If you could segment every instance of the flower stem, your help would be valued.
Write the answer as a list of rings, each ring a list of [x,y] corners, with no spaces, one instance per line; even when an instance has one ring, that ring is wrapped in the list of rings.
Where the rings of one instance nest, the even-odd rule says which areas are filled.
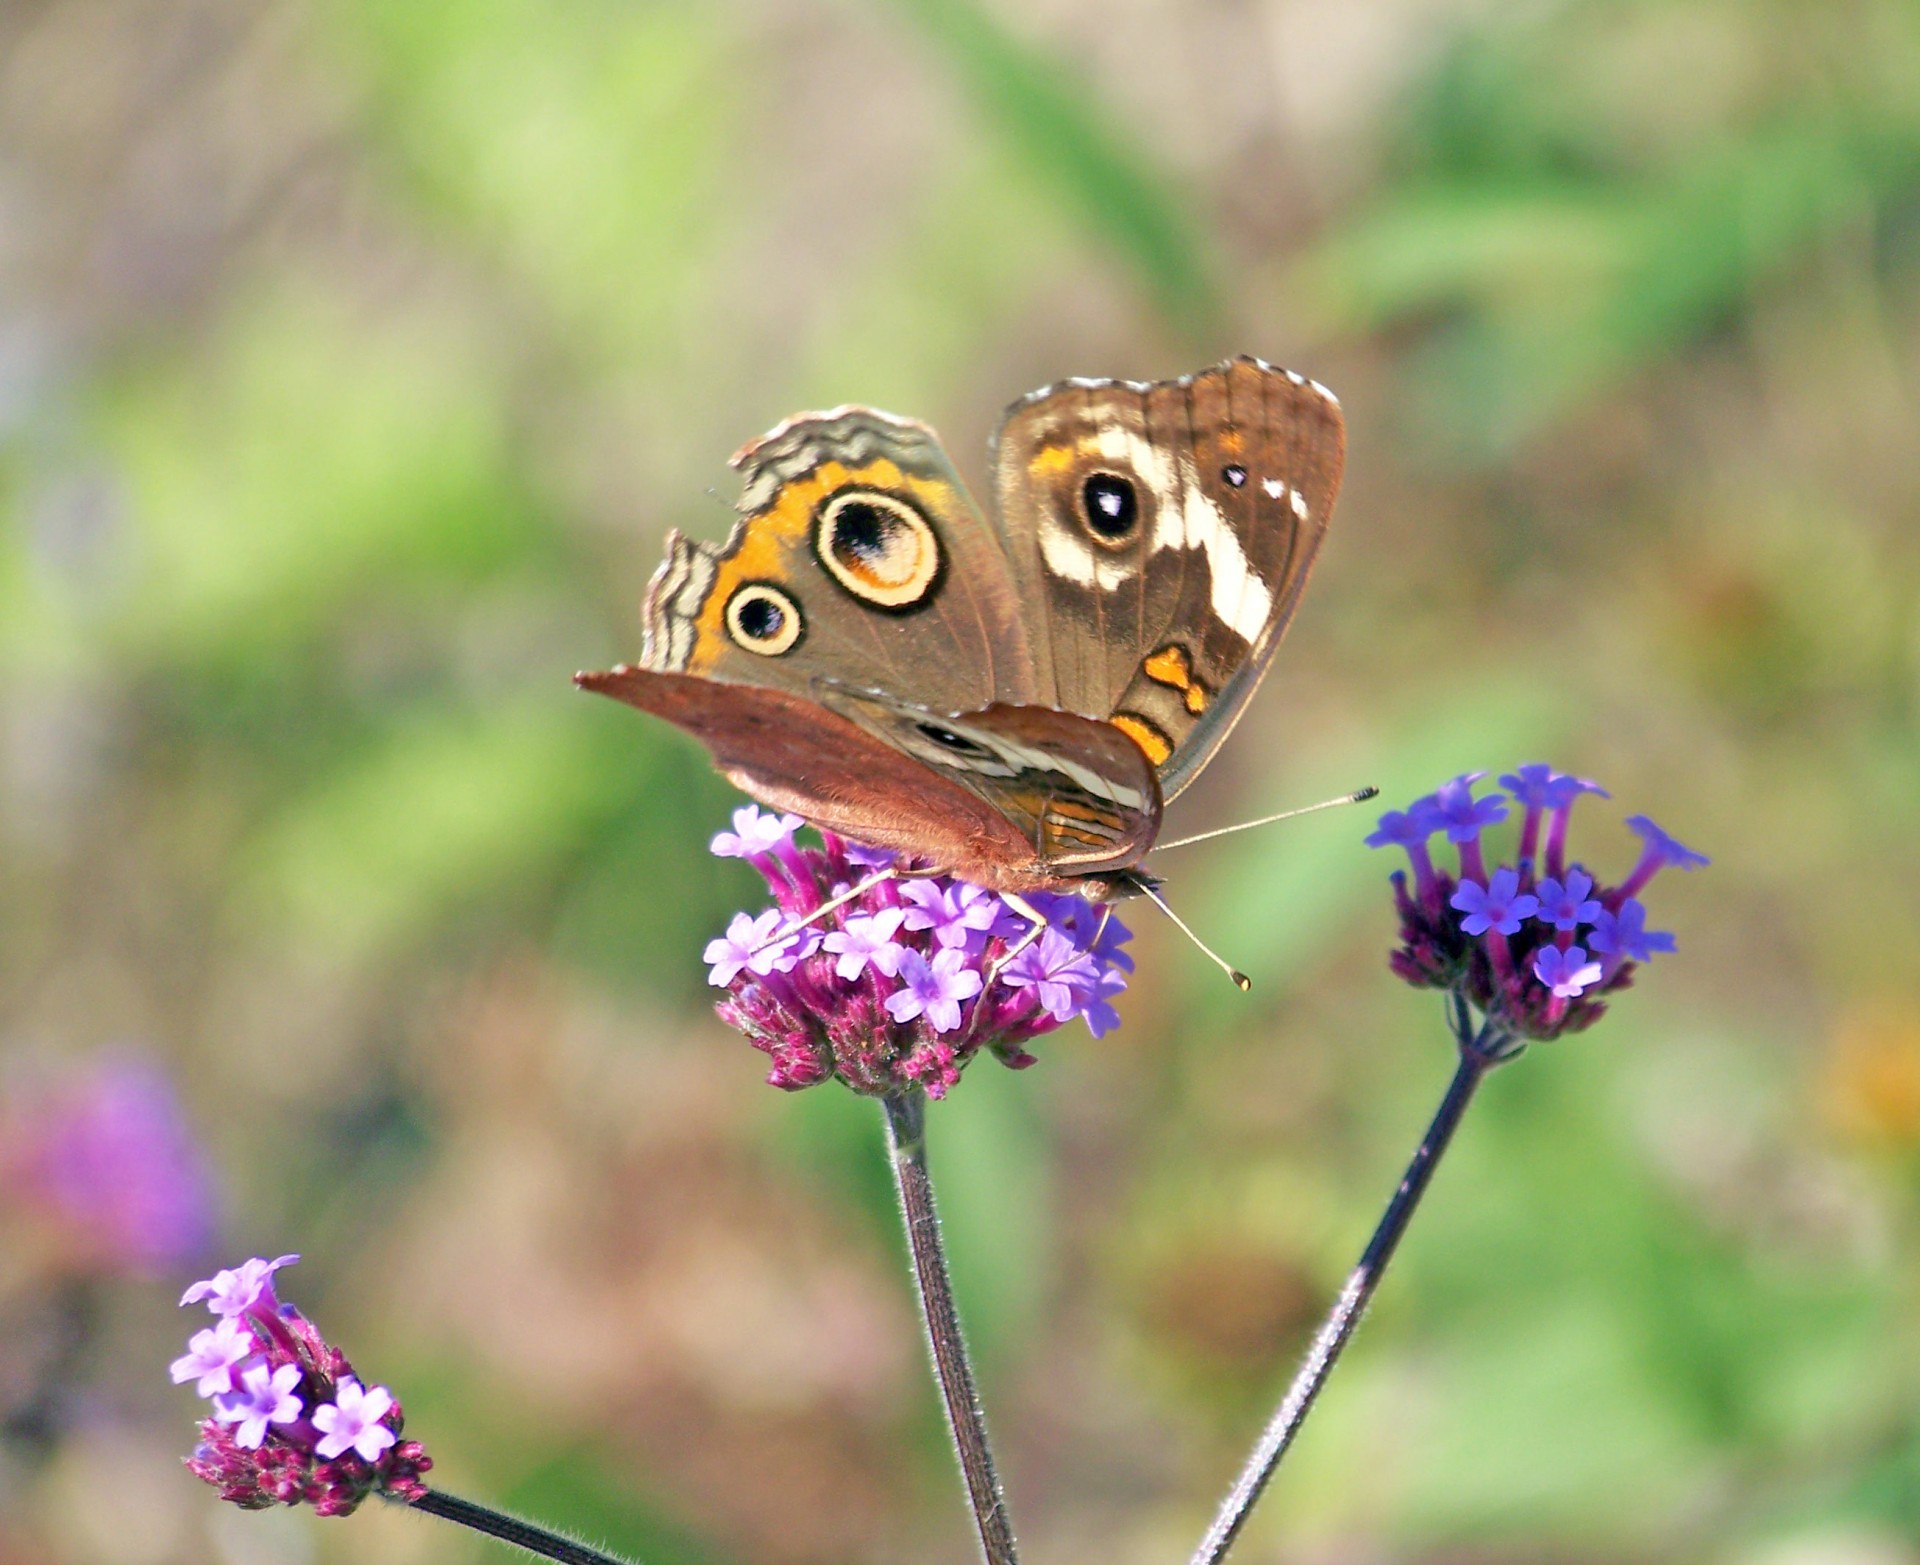
[[[1273,1474],[1292,1443],[1359,1322],[1419,1204],[1434,1171],[1486,1072],[1518,1053],[1504,1033],[1491,1022],[1474,1034],[1465,1004],[1456,998],[1451,1011],[1460,1060],[1449,1086],[1362,1255],[1325,1318],[1289,1388],[1192,1557],[1192,1565],[1217,1565],[1233,1544]]]
[[[918,1090],[884,1098],[890,1152],[936,1374],[941,1388],[958,1457],[987,1565],[1016,1565],[1017,1555],[1004,1498],[995,1470],[986,1428],[950,1286],[925,1148],[925,1098]]]
[[[409,1503],[415,1510],[458,1523],[536,1555],[566,1565],[630,1565],[621,1557],[589,1546],[577,1540],[497,1510],[432,1489]]]

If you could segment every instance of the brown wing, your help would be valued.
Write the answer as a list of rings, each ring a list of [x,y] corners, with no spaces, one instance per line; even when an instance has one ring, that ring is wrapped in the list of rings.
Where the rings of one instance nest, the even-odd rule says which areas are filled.
[[[846,714],[779,690],[623,667],[575,676],[577,684],[669,720],[702,742],[730,781],[759,801],[866,844],[900,851],[991,889],[1010,891],[1069,888],[1082,876],[1130,866],[1146,851],[1158,829],[1161,803],[1152,769],[1129,741],[1108,725],[1041,708],[993,706],[954,719],[880,697],[835,693]]]
[[[673,535],[644,601],[642,668],[807,693],[822,679],[908,692],[927,706],[957,712],[1032,696],[1031,662],[1003,547],[967,494],[937,438],[926,426],[864,408],[846,408],[793,418],[734,457],[743,479],[742,519],[722,548]]]
[[[1152,383],[1071,381],[1035,393],[1010,409],[997,438],[994,460],[999,527],[1021,598],[1035,665],[1036,701],[1115,723],[1158,765],[1162,791],[1169,800],[1189,784],[1236,722],[1271,660],[1326,530],[1341,476],[1345,437],[1337,401],[1315,382],[1244,356],[1180,380]]]

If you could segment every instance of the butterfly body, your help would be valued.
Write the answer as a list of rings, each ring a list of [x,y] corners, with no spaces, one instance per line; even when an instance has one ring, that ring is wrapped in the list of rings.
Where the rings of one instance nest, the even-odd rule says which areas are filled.
[[[720,548],[673,535],[645,598],[640,665],[578,676],[581,684],[668,719],[707,745],[723,773],[754,798],[852,838],[1003,892],[1071,889],[1100,899],[1138,887],[1136,865],[1158,835],[1163,803],[1184,789],[1227,735],[1268,666],[1322,539],[1340,479],[1344,434],[1336,401],[1305,378],[1244,357],[1173,382],[1069,382],[1033,394],[1010,408],[995,443],[995,519],[977,510],[932,430],[912,421],[852,406],[791,419],[734,457],[743,477],[742,520]]]

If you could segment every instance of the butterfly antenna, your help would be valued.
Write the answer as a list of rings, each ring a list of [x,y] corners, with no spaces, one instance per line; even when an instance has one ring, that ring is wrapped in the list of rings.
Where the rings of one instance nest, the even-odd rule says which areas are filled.
[[[1287,819],[1328,809],[1367,801],[1378,796],[1379,788],[1370,785],[1349,793],[1311,805],[1288,810],[1264,817],[1169,841],[1158,842],[1154,846],[1156,852],[1190,845]]]
[[[1132,886],[1154,903],[1199,950],[1224,971],[1239,990],[1244,993],[1250,990],[1251,981],[1245,974],[1234,968],[1204,943],[1170,906],[1146,876],[1134,876]]]
[[[899,871],[891,866],[880,870],[824,903],[804,917],[783,927],[745,954],[750,957],[787,941],[794,935],[880,884],[899,877]]]

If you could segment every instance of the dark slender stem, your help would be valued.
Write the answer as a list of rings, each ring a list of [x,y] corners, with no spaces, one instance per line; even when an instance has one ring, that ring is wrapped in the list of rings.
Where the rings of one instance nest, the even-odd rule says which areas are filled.
[[[1459,1046],[1459,1062],[1448,1088],[1370,1240],[1322,1324],[1288,1390],[1192,1557],[1192,1565],[1217,1565],[1231,1547],[1274,1472],[1294,1440],[1371,1299],[1459,1123],[1487,1071],[1515,1054],[1510,1040],[1489,1025],[1474,1034],[1463,1002],[1450,1012]]]
[[[561,1565],[631,1565],[620,1556],[592,1548],[582,1542],[488,1507],[438,1491],[429,1491],[409,1504],[415,1510],[450,1520]]]
[[[951,1291],[925,1149],[925,1099],[919,1092],[884,1099],[890,1151],[934,1365],[944,1399],[956,1450],[988,1565],[1018,1565],[1015,1545],[1004,1497],[995,1471],[983,1413],[972,1376],[966,1346]]]

